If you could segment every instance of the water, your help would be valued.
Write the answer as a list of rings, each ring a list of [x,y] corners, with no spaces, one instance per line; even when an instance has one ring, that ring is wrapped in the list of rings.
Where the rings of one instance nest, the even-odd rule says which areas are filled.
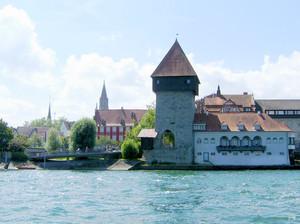
[[[300,171],[139,171],[125,172],[79,171],[49,171],[26,170],[22,171],[0,171],[0,223],[114,223],[231,223],[268,223],[272,224],[293,223],[300,223]]]

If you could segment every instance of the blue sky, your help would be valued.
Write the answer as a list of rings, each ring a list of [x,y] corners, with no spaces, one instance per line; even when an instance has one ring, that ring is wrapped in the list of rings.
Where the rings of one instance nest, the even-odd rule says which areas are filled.
[[[0,38],[4,37],[0,46],[0,93],[2,94],[0,115],[12,125],[20,125],[25,121],[46,115],[50,95],[53,108],[57,117],[63,116],[73,120],[85,116],[91,117],[100,93],[102,82],[106,80],[111,108],[128,107],[144,107],[154,101],[154,96],[151,90],[150,74],[173,43],[177,32],[179,41],[198,73],[201,83],[200,96],[214,92],[218,83],[225,93],[240,93],[247,90],[258,98],[300,98],[297,87],[300,76],[300,26],[299,1],[240,1],[236,0],[202,1],[79,1],[44,1],[32,0],[7,1],[0,1]]]

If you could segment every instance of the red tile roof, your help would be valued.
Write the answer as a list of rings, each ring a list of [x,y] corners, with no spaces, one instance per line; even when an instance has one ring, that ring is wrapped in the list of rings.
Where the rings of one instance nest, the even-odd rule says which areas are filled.
[[[261,126],[261,131],[291,131],[286,125],[278,121],[273,119],[265,114],[252,113],[243,112],[241,113],[209,113],[207,114],[203,113],[199,113],[195,114],[194,123],[206,123],[206,131],[221,131],[221,124],[224,123],[228,125],[228,131],[238,131],[238,124],[241,123],[245,125],[245,131],[255,131],[254,125],[257,123]]]
[[[186,56],[184,52],[179,44],[177,40],[175,42],[166,55],[152,74],[151,77],[156,77],[165,76],[169,77],[170,76],[197,76],[197,75],[195,71]]]
[[[96,123],[100,125],[105,123],[106,126],[115,126],[122,125],[128,126],[133,125],[135,121],[139,122],[144,114],[145,114],[147,110],[139,109],[111,109],[107,110],[96,110],[95,113],[95,119]]]

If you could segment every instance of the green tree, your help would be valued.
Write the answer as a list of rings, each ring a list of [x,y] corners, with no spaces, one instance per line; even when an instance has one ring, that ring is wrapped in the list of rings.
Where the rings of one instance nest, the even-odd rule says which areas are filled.
[[[125,159],[135,159],[139,157],[139,147],[137,143],[137,142],[132,139],[126,139],[123,143],[121,147],[122,158]]]
[[[69,149],[69,144],[70,146],[69,141],[70,143],[70,138],[68,137],[61,136],[60,138],[61,142],[61,145],[64,150]]]
[[[35,133],[33,133],[29,139],[29,143],[30,147],[36,147],[38,148],[43,147],[43,142],[39,135],[38,135]]]
[[[94,145],[99,146],[103,146],[110,145],[117,146],[118,144],[118,142],[109,138],[108,136],[102,136],[98,139],[96,139],[96,144]]]
[[[92,148],[95,146],[96,136],[96,124],[94,120],[87,118],[83,118],[75,123],[72,127],[71,130],[71,141],[72,149],[75,150],[78,148],[83,149],[88,148]]]
[[[155,126],[155,108],[151,106],[151,107],[149,106],[147,111],[142,118],[140,122],[133,127],[129,133],[127,133],[126,138],[122,144],[122,145],[121,149],[123,146],[123,144],[127,144],[127,140],[132,140],[138,148],[139,150],[138,156],[141,157],[143,153],[141,147],[141,143],[139,138],[137,137],[141,130],[145,128],[154,128]]]
[[[46,147],[47,151],[54,151],[58,150],[61,146],[60,136],[59,136],[58,132],[55,128],[51,128],[48,133],[47,141],[46,143]]]
[[[30,146],[28,138],[25,136],[19,135],[15,135],[13,139],[10,141],[9,146],[9,151],[14,152],[24,152],[24,150]]]
[[[8,127],[6,122],[4,122],[1,118],[0,121],[0,150],[3,151],[7,151],[9,146],[9,142],[13,139],[13,133],[12,129]]]

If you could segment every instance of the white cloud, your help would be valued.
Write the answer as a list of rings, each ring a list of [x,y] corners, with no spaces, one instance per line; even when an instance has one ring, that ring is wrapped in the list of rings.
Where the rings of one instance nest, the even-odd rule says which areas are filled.
[[[151,88],[152,82],[150,76],[157,65],[152,63],[141,63],[137,59],[128,57],[118,60],[108,56],[100,55],[96,52],[79,55],[70,55],[60,69],[56,64],[56,59],[54,50],[42,46],[38,41],[38,37],[34,23],[24,10],[18,9],[12,6],[6,6],[0,9],[0,106],[0,116],[13,125],[22,125],[24,121],[46,116],[49,94],[52,99],[52,109],[56,113],[56,117],[63,116],[69,119],[77,119],[84,116],[92,117],[101,92],[103,82],[105,79],[109,100],[110,108],[144,108],[153,102],[155,98]],[[194,60],[193,53],[187,54],[198,74],[201,82],[200,89],[200,96],[204,96],[216,91],[217,85],[220,84],[223,93],[241,93],[245,91],[252,93],[258,98],[300,98],[299,86],[300,76],[300,52],[295,51],[289,55],[282,55],[273,61],[266,55],[261,66],[255,70],[235,71],[226,66],[224,60],[202,64]],[[155,51],[149,50],[149,55],[156,54]]]

